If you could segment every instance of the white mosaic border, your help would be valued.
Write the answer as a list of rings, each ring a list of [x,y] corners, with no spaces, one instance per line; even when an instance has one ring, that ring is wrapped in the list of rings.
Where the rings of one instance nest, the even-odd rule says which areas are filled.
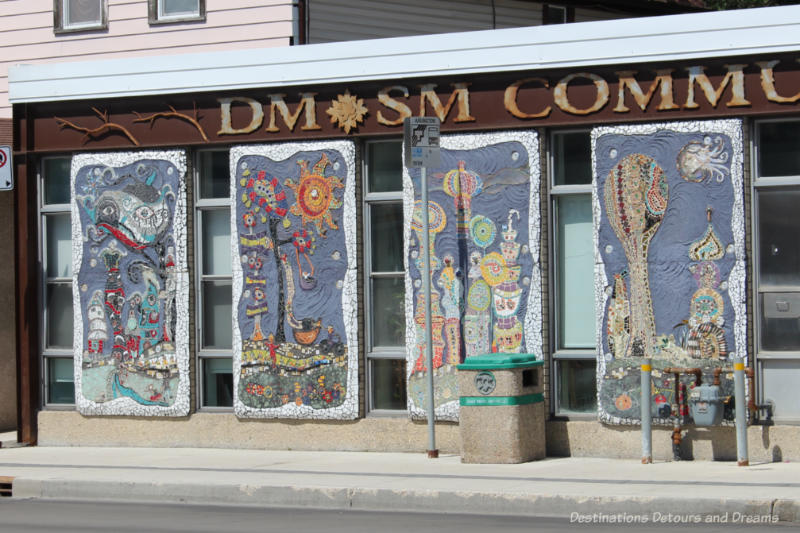
[[[746,304],[745,227],[743,181],[743,163],[744,149],[742,129],[742,121],[738,119],[656,123],[597,127],[591,131],[591,142],[593,185],[592,196],[594,229],[593,234],[595,262],[595,295],[596,317],[603,317],[609,295],[605,292],[609,284],[599,246],[599,225],[601,218],[601,209],[597,187],[598,179],[595,158],[597,140],[604,135],[643,135],[666,131],[681,133],[718,133],[727,135],[731,140],[732,150],[730,179],[734,194],[731,222],[736,259],[728,280],[728,293],[734,313],[734,328],[735,350],[729,354],[729,358],[740,356],[747,361],[746,334],[747,325]],[[613,424],[639,425],[640,422],[609,415],[602,410],[599,394],[607,360],[611,355],[603,353],[602,345],[603,323],[598,319],[596,332],[597,360],[598,419]],[[658,419],[664,424],[670,422]]]
[[[187,416],[190,410],[189,347],[189,282],[187,248],[186,185],[187,159],[184,150],[144,151],[77,154],[72,157],[70,178],[72,245],[74,331],[73,344],[76,409],[83,415],[155,416]],[[173,234],[176,250],[175,258],[178,277],[176,289],[176,325],[175,340],[176,356],[179,372],[178,388],[174,404],[168,407],[141,405],[131,398],[123,397],[100,403],[85,398],[82,393],[83,331],[78,275],[82,260],[84,240],[81,232],[79,207],[75,193],[77,175],[81,168],[90,165],[101,165],[109,167],[122,167],[145,159],[169,161],[179,173],[178,187],[173,222]]]
[[[232,147],[230,151],[231,237],[231,258],[233,282],[232,322],[234,407],[235,416],[243,418],[327,419],[348,420],[357,418],[359,410],[358,382],[359,355],[357,309],[358,305],[356,243],[356,203],[355,144],[350,141],[316,141],[310,142],[261,145],[245,145]],[[300,151],[336,150],[343,158],[347,166],[347,173],[343,198],[342,225],[345,235],[345,243],[348,261],[342,288],[342,312],[347,341],[348,358],[347,391],[343,404],[329,409],[316,409],[310,406],[291,403],[275,408],[253,408],[242,403],[238,396],[239,382],[239,369],[242,363],[242,336],[237,317],[237,312],[243,287],[243,268],[239,260],[236,204],[237,196],[236,171],[239,160],[245,156],[263,156],[276,161],[288,159]]]
[[[444,149],[457,150],[475,149],[506,142],[521,142],[528,152],[528,162],[530,173],[530,185],[527,245],[533,261],[528,294],[527,311],[524,321],[525,345],[527,352],[537,354],[537,359],[541,360],[543,355],[542,334],[542,304],[540,248],[541,215],[540,204],[540,186],[541,172],[538,133],[532,130],[471,134],[443,135],[440,139],[440,147]],[[416,344],[416,333],[414,323],[413,292],[413,281],[410,276],[409,260],[411,229],[415,197],[415,192],[408,168],[404,166],[403,173],[404,250],[405,284],[406,342],[406,379],[410,379],[416,359],[414,351]],[[441,405],[435,409],[435,420],[458,421],[459,411],[459,399]],[[427,408],[417,407],[409,393],[407,397],[407,408],[411,419],[427,419]]]

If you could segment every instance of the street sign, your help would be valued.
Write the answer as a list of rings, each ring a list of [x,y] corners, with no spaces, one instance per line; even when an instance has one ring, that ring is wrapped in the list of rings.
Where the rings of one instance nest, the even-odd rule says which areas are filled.
[[[0,191],[8,191],[13,190],[13,175],[12,166],[13,168],[11,146],[0,146]]]
[[[409,117],[404,120],[404,144],[405,150],[404,157],[406,166],[414,168],[429,168],[438,167],[440,163],[440,148],[439,144],[440,134],[440,120],[435,117]]]

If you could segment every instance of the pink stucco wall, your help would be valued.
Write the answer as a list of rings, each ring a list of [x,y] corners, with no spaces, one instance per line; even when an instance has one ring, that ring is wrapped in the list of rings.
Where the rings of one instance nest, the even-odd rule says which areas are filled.
[[[293,32],[291,0],[206,0],[206,21],[152,25],[148,23],[148,0],[108,0],[108,29],[101,31],[92,31],[55,35],[53,27],[53,0],[8,0],[0,3],[0,118],[11,118],[11,109],[8,100],[8,69],[10,65],[54,62],[75,61],[223,50],[288,46]]]

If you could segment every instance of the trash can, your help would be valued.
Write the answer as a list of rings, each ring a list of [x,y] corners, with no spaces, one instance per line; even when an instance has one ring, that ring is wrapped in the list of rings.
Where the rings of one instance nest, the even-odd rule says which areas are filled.
[[[537,360],[535,355],[526,354],[495,353],[470,357],[457,367],[459,371],[460,414],[459,419],[462,448],[462,463],[518,463],[545,458],[545,420],[543,392],[543,361]]]

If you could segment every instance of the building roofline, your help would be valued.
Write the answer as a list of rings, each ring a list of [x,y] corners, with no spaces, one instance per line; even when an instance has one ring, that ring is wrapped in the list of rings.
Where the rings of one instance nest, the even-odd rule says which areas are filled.
[[[482,31],[272,48],[78,62],[69,62],[12,66],[9,71],[9,96],[12,104],[217,91],[371,81],[405,78],[643,63],[800,51],[800,5],[752,9]]]

